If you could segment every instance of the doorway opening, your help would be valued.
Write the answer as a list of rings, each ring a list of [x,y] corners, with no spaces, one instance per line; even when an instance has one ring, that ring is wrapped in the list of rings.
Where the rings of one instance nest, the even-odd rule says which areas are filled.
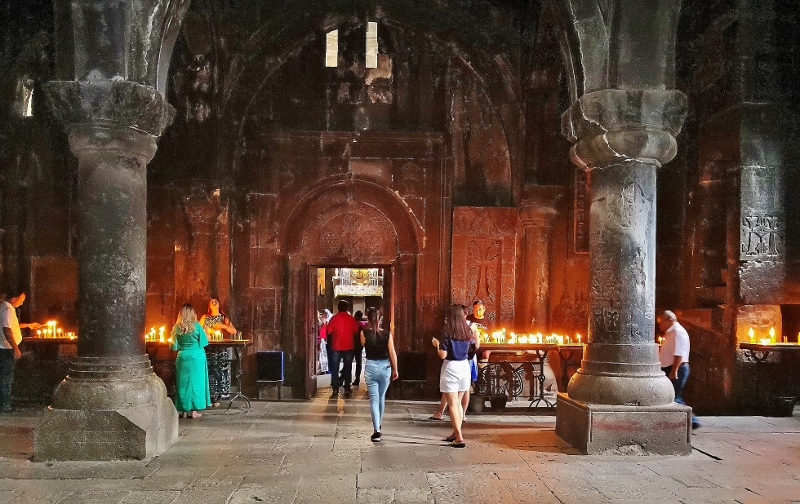
[[[335,316],[339,300],[348,301],[350,315],[355,315],[360,312],[362,321],[366,321],[366,313],[369,308],[376,308],[382,312],[381,325],[393,332],[393,314],[391,265],[367,265],[353,266],[321,265],[311,267],[310,277],[316,279],[313,295],[312,319],[307,321],[307,326],[311,329],[309,333],[316,335],[316,352],[310,357],[315,360],[313,366],[320,378],[319,387],[325,386],[330,383],[326,378],[333,370],[327,369],[328,360],[326,355],[322,355],[320,350],[322,317],[326,309]],[[363,351],[354,357],[352,381],[363,382]],[[361,362],[362,366],[357,366],[355,362]]]

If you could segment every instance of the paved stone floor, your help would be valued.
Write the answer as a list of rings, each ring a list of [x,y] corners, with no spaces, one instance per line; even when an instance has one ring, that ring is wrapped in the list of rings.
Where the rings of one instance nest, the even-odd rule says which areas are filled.
[[[558,444],[554,431],[555,416],[531,414],[471,415],[465,427],[466,449],[452,449],[441,440],[449,434],[448,423],[426,420],[436,405],[431,402],[389,401],[384,422],[384,442],[373,445],[368,403],[363,387],[353,398],[331,400],[329,387],[309,402],[254,402],[252,411],[216,409],[197,420],[180,420],[180,439],[167,452],[149,461],[32,463],[32,431],[42,412],[35,408],[0,416],[0,503],[308,503],[484,503],[733,502],[754,503],[800,502],[800,407],[792,418],[738,417],[703,417],[703,427],[693,432],[693,454],[683,457],[647,456],[584,456]]]

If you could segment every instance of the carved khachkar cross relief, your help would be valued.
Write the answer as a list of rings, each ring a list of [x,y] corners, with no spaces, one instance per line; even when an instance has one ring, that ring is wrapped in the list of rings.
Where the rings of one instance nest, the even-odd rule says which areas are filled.
[[[781,238],[782,231],[779,217],[775,216],[753,215],[746,215],[741,218],[740,244],[740,259],[778,258],[783,252],[783,246]]]
[[[497,275],[501,263],[500,256],[501,244],[499,240],[470,240],[469,244],[467,270],[468,274],[467,281],[472,293],[469,299],[481,299],[488,304],[494,304],[498,288],[497,283]]]
[[[513,322],[514,312],[515,252],[517,220],[517,209],[511,208],[454,207],[453,221],[451,280],[452,302],[470,304],[477,299],[483,300],[487,309],[485,316],[497,324]]]

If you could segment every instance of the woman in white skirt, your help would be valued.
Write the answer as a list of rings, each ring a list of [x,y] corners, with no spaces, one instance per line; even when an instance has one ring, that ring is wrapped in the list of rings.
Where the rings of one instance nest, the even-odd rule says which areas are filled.
[[[469,390],[471,375],[468,357],[469,348],[472,337],[472,332],[466,321],[463,309],[460,304],[453,304],[448,309],[444,324],[441,341],[436,338],[431,339],[433,344],[437,349],[438,354],[443,360],[440,376],[440,390],[447,398],[449,413],[453,430],[452,434],[445,439],[452,447],[459,448],[465,447],[462,431],[462,424],[463,414],[462,399],[465,393]]]

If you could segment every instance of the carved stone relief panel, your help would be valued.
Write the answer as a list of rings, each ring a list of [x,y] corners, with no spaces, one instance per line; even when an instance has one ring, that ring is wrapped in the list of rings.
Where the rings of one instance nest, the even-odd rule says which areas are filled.
[[[302,242],[302,254],[311,262],[319,260],[331,263],[352,264],[386,264],[394,260],[398,253],[398,244],[397,233],[391,221],[378,209],[370,205],[352,200],[348,200],[343,204],[317,212],[318,218],[314,219],[304,232]]]
[[[515,250],[517,210],[512,208],[455,207],[453,211],[453,222],[451,284],[453,302],[458,302],[470,305],[476,299],[483,300],[487,308],[485,316],[497,324],[513,322],[514,309]]]
[[[589,208],[590,186],[590,172],[579,168],[575,168],[574,193],[573,221],[574,253],[589,253]]]
[[[775,259],[782,255],[783,245],[781,239],[782,232],[780,218],[775,215],[758,215],[750,214],[741,216],[740,231],[740,259],[746,260],[757,259]]]

